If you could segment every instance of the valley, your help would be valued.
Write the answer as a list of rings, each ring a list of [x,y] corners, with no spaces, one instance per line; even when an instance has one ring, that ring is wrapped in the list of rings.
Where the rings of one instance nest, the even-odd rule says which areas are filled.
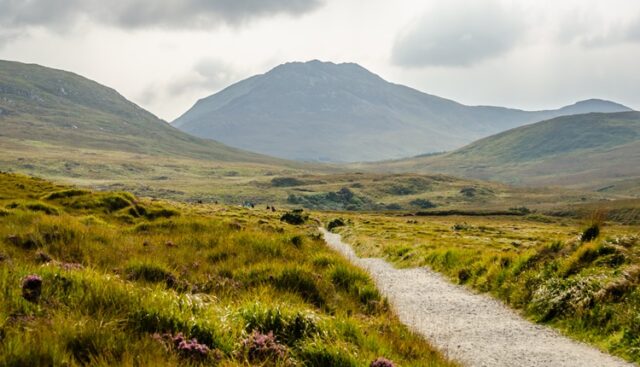
[[[30,64],[0,61],[0,283],[5,291],[0,301],[0,365],[58,365],[385,366],[453,366],[480,363],[542,365],[548,359],[574,365],[582,359],[561,358],[581,350],[612,365],[625,364],[593,349],[636,363],[640,360],[638,318],[638,236],[640,232],[640,114],[618,103],[592,99],[559,109],[533,112],[503,108],[466,106],[388,82],[356,64],[289,63],[236,84],[200,101],[172,125],[129,101],[114,90],[73,73]],[[431,286],[423,271],[439,279],[436,291],[463,299],[468,295],[495,320],[505,317],[518,326],[506,331],[527,334],[507,354],[486,350],[474,335],[491,329],[478,323],[463,332],[448,325],[470,319],[455,313],[424,319],[416,331],[400,305],[411,292],[400,280],[406,273]],[[441,302],[418,291],[409,304],[425,304],[418,314]],[[329,248],[322,237],[340,234],[346,243]],[[351,251],[382,268],[368,268],[350,255]],[[517,349],[537,341],[534,357]],[[539,324],[565,335],[538,334]],[[442,327],[444,334],[430,333],[429,327]],[[465,353],[448,352],[455,344]]]

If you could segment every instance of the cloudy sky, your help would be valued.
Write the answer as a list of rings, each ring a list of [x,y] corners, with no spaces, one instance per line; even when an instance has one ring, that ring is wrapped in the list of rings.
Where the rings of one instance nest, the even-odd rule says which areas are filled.
[[[610,99],[640,110],[640,0],[366,0],[0,0],[0,58],[33,63],[73,71],[116,89],[128,98],[170,122],[185,111],[198,99],[213,93],[236,81],[267,70],[283,62],[317,59],[338,62],[357,62],[386,79],[467,104],[488,104],[530,109],[554,108],[586,98]]]

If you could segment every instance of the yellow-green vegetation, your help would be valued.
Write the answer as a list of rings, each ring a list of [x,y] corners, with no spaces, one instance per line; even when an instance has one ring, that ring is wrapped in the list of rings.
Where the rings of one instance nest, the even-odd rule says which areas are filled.
[[[331,173],[341,168],[309,165],[299,167],[280,165],[275,162],[227,162],[176,156],[165,156],[110,150],[103,150],[64,146],[38,141],[17,140],[0,137],[0,168],[91,189],[127,191],[140,196],[193,202],[239,204],[250,202],[263,206],[269,205],[299,207],[315,210],[388,211],[406,210],[495,208],[503,210],[519,206],[537,208],[596,201],[613,195],[603,193],[583,192],[558,189],[537,189],[515,188],[495,183],[463,179],[439,175],[350,173]]]
[[[193,205],[143,200],[125,192],[91,192],[14,174],[0,174],[0,366],[64,365],[132,365],[311,366],[367,366],[378,357],[387,358],[402,366],[452,366],[395,318],[367,275],[327,248],[318,235],[313,216],[304,225],[294,226],[280,221],[281,212],[243,209],[216,205]]]
[[[493,295],[537,322],[551,325],[571,336],[633,361],[640,362],[640,227],[606,222],[601,214],[582,220],[551,217],[534,213],[524,216],[471,217],[467,216],[421,216],[358,215],[341,213],[324,215],[324,224],[333,223],[334,231],[342,234],[360,256],[384,258],[401,267],[427,266],[446,275],[453,281]],[[334,220],[339,217],[345,225],[336,227]]]

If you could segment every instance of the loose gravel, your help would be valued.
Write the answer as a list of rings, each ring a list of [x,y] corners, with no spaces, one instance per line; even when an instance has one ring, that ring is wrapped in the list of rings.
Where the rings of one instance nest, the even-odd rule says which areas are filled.
[[[397,269],[382,259],[357,257],[352,248],[341,240],[341,236],[321,229],[326,243],[354,263],[369,272],[380,290],[387,298],[402,322],[423,336],[448,357],[466,366],[496,366],[523,367],[530,366],[577,367],[594,366],[601,367],[630,366],[634,365],[604,353],[594,348],[563,336],[553,329],[535,324],[525,319],[498,301],[485,295],[475,294],[463,287],[452,283],[439,274],[425,268]]]

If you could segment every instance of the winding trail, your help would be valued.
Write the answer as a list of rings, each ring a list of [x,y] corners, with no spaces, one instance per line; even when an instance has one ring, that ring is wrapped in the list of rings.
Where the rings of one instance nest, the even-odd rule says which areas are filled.
[[[382,259],[357,257],[352,248],[341,240],[341,236],[320,228],[328,245],[371,274],[381,292],[388,298],[400,320],[422,335],[447,356],[467,366],[552,367],[594,367],[635,366],[622,360],[601,352],[594,348],[572,340],[547,327],[534,324],[524,319],[498,301],[484,295],[474,294],[463,287],[453,284],[440,275],[426,268],[397,269]]]

